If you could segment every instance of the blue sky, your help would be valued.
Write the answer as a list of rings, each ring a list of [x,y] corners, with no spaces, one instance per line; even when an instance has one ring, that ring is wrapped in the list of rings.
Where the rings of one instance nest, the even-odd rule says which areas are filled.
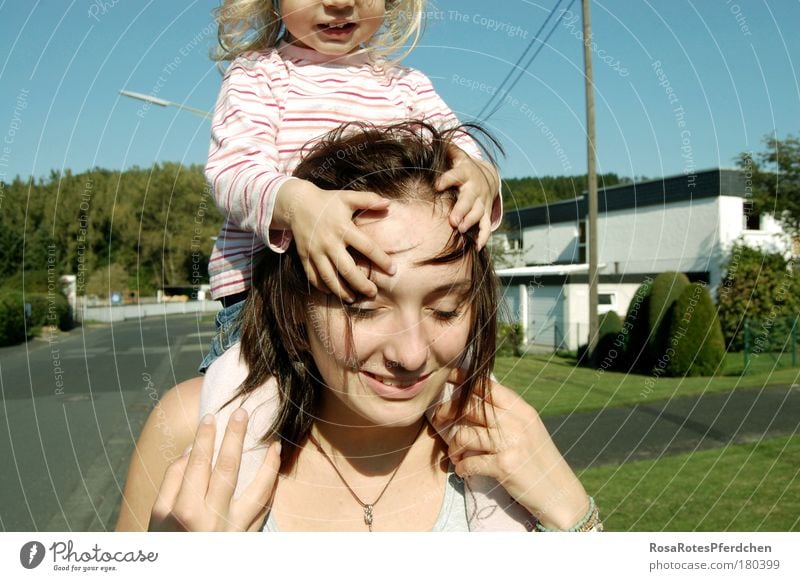
[[[217,35],[210,15],[216,1],[44,0],[27,2],[0,0],[0,178],[7,181],[17,174],[41,176],[67,168],[75,172],[95,166],[118,169],[161,161],[204,163],[208,145],[209,122],[174,108],[149,107],[117,94],[122,87],[206,110],[213,108],[221,75],[207,54]],[[762,149],[761,139],[767,134],[800,133],[800,39],[794,30],[800,19],[800,1],[790,0],[592,0],[599,171],[651,177],[732,164],[738,152]],[[508,155],[500,164],[505,177],[585,172],[585,126],[580,21],[567,13],[551,38],[487,125],[504,143]],[[473,120],[530,42],[557,0],[504,0],[492,3],[475,0],[437,0],[421,43],[404,63],[428,74],[443,97],[463,120]],[[570,11],[577,17],[581,2],[575,1]],[[557,15],[570,3],[563,0]]]

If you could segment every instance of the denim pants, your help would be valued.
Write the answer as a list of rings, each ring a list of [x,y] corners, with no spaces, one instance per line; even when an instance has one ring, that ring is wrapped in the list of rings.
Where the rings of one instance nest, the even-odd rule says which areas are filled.
[[[209,351],[203,360],[199,368],[199,373],[204,373],[216,359],[222,355],[226,350],[240,341],[240,335],[241,327],[240,314],[246,302],[243,300],[223,308],[216,314],[215,320],[216,334],[212,339]]]

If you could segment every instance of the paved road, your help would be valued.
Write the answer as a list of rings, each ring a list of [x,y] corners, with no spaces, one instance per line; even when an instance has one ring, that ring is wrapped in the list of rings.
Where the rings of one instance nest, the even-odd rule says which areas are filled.
[[[79,329],[53,337],[52,341],[37,339],[24,345],[0,349],[0,530],[104,530],[113,524],[132,448],[150,409],[161,393],[179,381],[194,376],[213,331],[213,321],[195,316],[176,316],[130,321],[109,326]]]
[[[624,408],[611,408],[598,412],[572,414],[567,416],[546,417],[544,421],[555,442],[573,468],[578,469],[607,464],[617,464],[710,448],[718,448],[731,444],[753,442],[764,438],[800,434],[800,385],[778,386],[759,389],[750,389],[693,397],[682,397]]]
[[[146,416],[161,393],[177,382],[193,376],[211,336],[214,323],[189,316],[126,322],[106,327],[79,329],[52,341],[38,340],[25,345],[0,350],[0,530],[15,531],[109,530],[113,526],[130,455]],[[800,432],[800,385],[673,399],[669,401],[544,419],[553,438],[574,468],[614,464]]]

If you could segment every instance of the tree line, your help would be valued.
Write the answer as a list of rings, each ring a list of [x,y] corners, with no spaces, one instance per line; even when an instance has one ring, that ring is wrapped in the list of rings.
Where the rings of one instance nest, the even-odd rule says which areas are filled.
[[[131,289],[148,296],[163,286],[197,284],[207,281],[207,264],[213,242],[223,218],[215,206],[200,165],[184,165],[177,163],[163,163],[147,168],[134,167],[124,171],[97,168],[83,173],[51,172],[47,178],[25,180],[18,177],[9,183],[0,182],[0,279],[3,287],[43,293],[47,287],[47,273],[76,274],[79,294],[91,293],[92,287],[111,273],[124,273],[124,281],[114,281],[121,291]]]
[[[0,287],[31,292],[46,292],[48,271],[76,275],[79,294],[105,294],[110,290],[136,290],[140,296],[147,296],[166,286],[195,286],[208,282],[207,263],[223,217],[215,205],[201,166],[167,162],[144,168],[136,167],[123,171],[98,168],[79,173],[53,171],[45,178],[26,180],[18,177],[9,183],[0,183]],[[546,176],[541,178],[517,178],[504,181],[503,192],[506,208],[522,207],[573,198],[586,189],[586,176]],[[612,185],[622,181],[614,174],[606,174],[599,180],[601,185]]]

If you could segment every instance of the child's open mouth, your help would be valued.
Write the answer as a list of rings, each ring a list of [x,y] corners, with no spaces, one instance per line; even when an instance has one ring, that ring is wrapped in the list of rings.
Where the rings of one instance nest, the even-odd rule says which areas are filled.
[[[351,33],[357,25],[353,22],[342,22],[344,23],[326,24],[322,24],[318,26],[321,32],[330,36],[345,36]]]

